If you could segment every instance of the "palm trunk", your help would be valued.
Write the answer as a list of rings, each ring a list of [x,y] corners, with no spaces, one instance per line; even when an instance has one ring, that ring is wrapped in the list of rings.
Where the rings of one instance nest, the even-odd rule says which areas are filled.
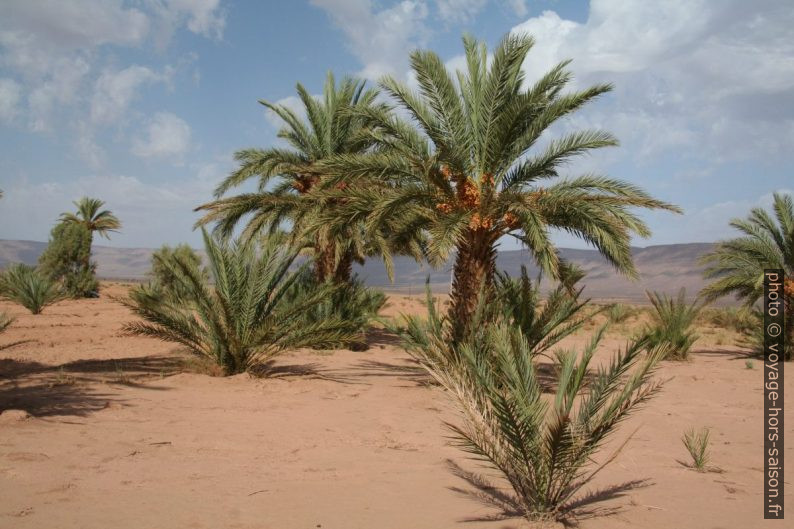
[[[315,272],[318,282],[332,281],[336,284],[346,284],[351,282],[352,274],[353,256],[348,252],[342,256],[338,264],[336,261],[336,245],[332,243],[317,241],[317,251],[315,257]]]
[[[449,317],[453,325],[454,338],[459,341],[468,333],[473,315],[477,307],[478,299],[481,292],[486,296],[491,288],[495,273],[495,265],[496,253],[494,235],[488,231],[479,229],[468,229],[464,236],[464,241],[458,247],[453,272],[453,276],[450,300]]]
[[[352,274],[352,269],[353,259],[349,252],[347,252],[338,263],[334,272],[333,279],[336,284],[347,284],[351,282]]]
[[[335,250],[332,244],[318,242],[317,244],[314,262],[316,278],[319,284],[332,279],[334,272]]]

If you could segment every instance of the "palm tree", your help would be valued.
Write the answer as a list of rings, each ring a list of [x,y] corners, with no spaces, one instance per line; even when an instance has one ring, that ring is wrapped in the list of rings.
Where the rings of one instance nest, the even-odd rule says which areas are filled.
[[[704,306],[703,301],[698,298],[694,299],[691,304],[686,302],[686,288],[681,288],[675,298],[664,293],[646,291],[646,295],[652,305],[651,322],[646,325],[645,333],[652,347],[665,348],[666,352],[665,357],[669,359],[680,360],[687,360],[691,349],[700,336],[693,327]]]
[[[555,228],[577,236],[597,248],[620,272],[632,277],[636,275],[630,251],[631,234],[647,237],[650,229],[628,208],[635,207],[679,211],[677,207],[655,199],[630,183],[591,174],[547,182],[560,176],[559,168],[576,156],[598,148],[618,145],[615,137],[601,130],[570,131],[538,150],[539,138],[550,126],[612,88],[602,83],[578,92],[562,93],[571,76],[566,67],[569,61],[562,62],[528,88],[520,67],[534,42],[530,36],[509,35],[502,40],[489,62],[486,46],[467,36],[463,39],[468,68],[453,78],[438,55],[430,51],[414,51],[410,59],[419,89],[418,94],[389,76],[380,80],[381,87],[411,119],[407,121],[382,106],[357,109],[365,118],[378,147],[367,152],[338,155],[322,164],[325,171],[355,188],[345,196],[344,212],[335,211],[317,219],[322,224],[364,220],[367,230],[382,230],[384,223],[391,223],[401,231],[415,230],[429,236],[427,250],[431,264],[439,265],[455,250],[450,312],[451,319],[465,326],[474,310],[479,290],[491,288],[495,272],[496,245],[503,236],[511,235],[528,247],[546,275],[558,277],[559,259],[549,233]]]
[[[91,241],[89,245],[89,250],[93,240],[93,233],[96,232],[101,236],[109,239],[109,232],[118,231],[121,227],[120,220],[109,210],[101,210],[105,203],[101,200],[88,197],[83,197],[79,200],[72,203],[78,208],[76,213],[65,212],[61,214],[60,221],[64,223],[75,223],[84,225],[88,230],[91,237]],[[88,271],[91,267],[90,262],[91,255],[89,251],[84,258],[83,269]]]
[[[198,207],[207,212],[196,225],[218,222],[215,229],[227,237],[246,215],[252,215],[243,232],[243,238],[250,238],[265,230],[275,232],[285,221],[291,224],[293,240],[313,250],[316,277],[320,281],[350,282],[353,262],[362,263],[372,243],[363,239],[361,227],[355,224],[315,225],[314,229],[308,230],[309,220],[319,211],[336,209],[340,199],[335,197],[329,200],[315,197],[315,191],[326,186],[326,178],[317,165],[329,156],[362,152],[372,145],[374,139],[362,133],[361,118],[349,111],[354,108],[368,108],[373,106],[378,91],[365,88],[365,82],[346,78],[337,86],[333,74],[328,72],[321,101],[314,97],[299,82],[296,88],[307,118],[302,119],[288,107],[262,100],[261,104],[281,118],[285,125],[277,135],[288,143],[288,148],[244,149],[234,155],[240,166],[218,186],[215,192],[216,200]],[[259,190],[227,198],[220,198],[229,190],[256,176]],[[341,190],[347,185],[341,180],[335,184]],[[268,189],[272,179],[276,180],[275,185]]]
[[[40,314],[44,308],[65,298],[66,295],[60,284],[40,272],[37,268],[20,263],[15,263],[0,273],[0,299],[11,301],[22,305],[35,315]]]
[[[456,403],[462,417],[458,424],[449,424],[453,444],[504,477],[514,491],[514,495],[507,494],[484,476],[474,475],[475,481],[480,484],[476,498],[491,500],[511,513],[518,513],[533,521],[546,518],[560,518],[580,500],[576,495],[603,467],[615,459],[623,445],[594,465],[595,456],[623,421],[659,391],[661,383],[652,378],[664,351],[663,347],[653,347],[646,336],[634,340],[598,369],[592,367],[593,357],[605,334],[607,326],[601,327],[581,351],[565,350],[557,351],[556,390],[553,398],[545,398],[536,357],[544,343],[535,342],[510,317],[497,319],[493,324],[478,326],[467,339],[457,342],[450,339],[449,321],[438,318],[433,300],[428,298],[429,320],[422,323],[415,317],[407,317],[408,328],[402,334],[407,339],[408,351]],[[519,299],[503,301],[504,307],[516,311],[522,310]],[[423,325],[427,332],[414,335]]]
[[[786,278],[784,288],[784,313],[787,344],[793,344],[794,338],[794,203],[790,194],[773,193],[773,208],[774,216],[762,208],[754,208],[746,219],[733,219],[729,225],[742,232],[743,236],[720,242],[715,250],[702,258],[702,263],[706,265],[705,277],[714,281],[705,287],[701,293],[706,299],[712,301],[723,296],[734,295],[751,307],[763,296],[763,269],[782,269]],[[787,348],[786,357],[790,360],[792,347]]]
[[[88,197],[84,197],[77,201],[73,202],[77,209],[76,213],[64,212],[60,217],[61,222],[71,222],[83,224],[92,234],[95,232],[101,236],[109,239],[109,233],[117,231],[121,228],[121,224],[118,218],[109,210],[101,210],[105,202],[98,199]]]
[[[121,301],[143,320],[125,324],[124,331],[130,334],[148,336],[186,346],[192,353],[212,359],[228,375],[254,369],[266,369],[275,356],[289,348],[312,347],[334,347],[352,339],[355,333],[347,322],[335,317],[309,322],[302,316],[334,293],[335,287],[327,285],[290,297],[292,289],[305,267],[290,271],[296,255],[292,249],[285,249],[277,238],[266,239],[258,250],[253,243],[233,244],[214,240],[204,231],[204,240],[210,278],[186,254],[154,254],[154,258],[173,280],[172,290],[179,296],[170,295],[157,285],[142,285],[130,291],[130,298]]]

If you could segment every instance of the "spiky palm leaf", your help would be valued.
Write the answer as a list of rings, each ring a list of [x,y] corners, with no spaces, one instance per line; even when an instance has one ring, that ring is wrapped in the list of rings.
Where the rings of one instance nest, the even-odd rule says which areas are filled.
[[[209,272],[202,264],[202,257],[187,244],[181,244],[174,247],[164,245],[152,254],[150,271],[148,273],[151,288],[160,290],[166,295],[178,300],[190,295],[191,290],[182,290],[186,282],[177,278],[174,274],[180,274],[180,263],[191,268],[193,274],[200,276],[204,282],[209,280]]]
[[[499,322],[478,333],[477,339],[454,343],[441,334],[428,334],[425,347],[413,349],[415,356],[435,380],[443,386],[457,403],[462,415],[462,424],[449,425],[459,447],[502,474],[515,492],[514,502],[528,519],[560,515],[601,467],[591,468],[592,457],[615,430],[618,424],[659,390],[660,384],[650,380],[661,353],[642,354],[649,344],[644,338],[631,343],[606,366],[598,368],[589,384],[585,384],[591,360],[605,330],[601,329],[579,355],[573,351],[560,354],[561,366],[553,402],[544,401],[534,359],[535,351],[517,326]],[[615,458],[615,453],[604,464]]]
[[[325,171],[344,182],[366,182],[353,186],[341,208],[315,219],[320,226],[363,219],[370,233],[383,229],[384,224],[429,236],[427,251],[431,263],[439,264],[456,251],[450,314],[457,321],[467,323],[473,313],[481,286],[493,283],[496,241],[507,234],[526,244],[545,273],[557,278],[560,263],[550,236],[553,229],[563,230],[590,243],[621,272],[633,277],[636,273],[630,253],[630,235],[648,236],[648,227],[629,209],[634,207],[678,211],[674,206],[655,199],[628,182],[591,174],[547,182],[560,176],[560,168],[574,157],[598,148],[617,145],[617,140],[607,132],[596,130],[567,133],[538,150],[539,138],[550,126],[611,89],[610,85],[600,84],[578,92],[562,93],[570,78],[565,61],[527,88],[521,66],[534,42],[529,36],[507,35],[488,60],[486,46],[467,36],[464,40],[467,68],[453,79],[441,58],[431,51],[413,51],[410,61],[419,86],[418,94],[389,76],[380,81],[384,92],[410,117],[409,121],[382,107],[360,108],[378,147],[366,153],[340,154],[322,164]]]
[[[366,332],[378,316],[378,312],[386,304],[386,296],[382,291],[366,287],[364,283],[354,276],[349,283],[337,285],[334,291],[328,298],[305,311],[300,317],[309,325],[331,319],[337,319],[343,321],[353,338],[349,343],[342,344],[354,350],[362,350],[366,348]],[[294,299],[309,295],[323,285],[310,270],[304,269],[290,291],[285,296],[285,302],[289,302]]]
[[[697,319],[704,305],[703,300],[695,299],[691,304],[686,301],[686,292],[683,287],[674,298],[663,293],[653,292],[645,292],[653,308],[652,316],[653,321],[645,331],[652,346],[666,346],[668,358],[686,360],[692,346],[699,337],[692,327]]]
[[[519,278],[513,279],[505,273],[497,273],[497,279],[494,289],[497,303],[493,306],[501,309],[504,322],[519,327],[534,354],[543,354],[566,337],[581,329],[584,324],[600,311],[586,313],[583,309],[589,304],[589,299],[580,299],[583,287],[577,289],[576,284],[580,278],[575,277],[561,283],[544,298],[541,294],[541,277],[533,283],[529,278],[526,267],[522,265]]]
[[[700,292],[708,301],[732,294],[741,299],[749,306],[753,305],[763,296],[763,269],[782,269],[786,278],[784,289],[784,308],[786,334],[786,359],[790,360],[794,354],[794,281],[794,201],[790,195],[782,193],[773,193],[773,215],[762,208],[754,208],[746,219],[733,219],[730,225],[741,232],[743,236],[721,242],[715,250],[702,258],[702,263],[706,265],[705,278],[714,280]]]
[[[14,264],[0,274],[0,299],[4,299],[18,303],[26,308],[33,314],[39,314],[45,307],[65,298],[66,294],[59,284],[40,272],[34,267],[22,264]]]
[[[333,287],[325,286],[285,302],[285,297],[300,275],[301,269],[289,272],[295,257],[294,250],[287,250],[275,239],[263,239],[258,252],[254,244],[231,244],[214,240],[204,230],[203,235],[211,283],[200,273],[194,263],[184,255],[175,255],[168,259],[160,258],[158,265],[168,270],[173,281],[179,283],[180,296],[167,296],[159,289],[144,285],[133,290],[123,303],[144,320],[128,323],[123,327],[127,333],[148,336],[184,345],[194,353],[213,359],[227,375],[260,368],[285,349],[309,346],[330,347],[344,342],[352,337],[343,320],[331,318],[307,324],[300,316],[333,294]]]
[[[91,233],[97,232],[102,237],[109,238],[109,233],[117,231],[121,228],[121,223],[117,217],[109,210],[101,210],[105,202],[98,199],[88,197],[84,197],[74,203],[77,209],[77,213],[63,213],[59,219],[63,222],[71,222],[80,223],[86,226]]]
[[[330,156],[362,152],[372,145],[373,139],[362,131],[362,119],[350,110],[358,108],[369,108],[375,104],[376,90],[366,89],[363,81],[346,78],[338,86],[329,71],[321,99],[315,98],[298,82],[297,89],[306,117],[302,119],[288,107],[265,101],[259,102],[283,120],[285,125],[277,135],[288,143],[288,148],[246,149],[235,153],[240,166],[216,188],[216,200],[196,208],[207,213],[197,223],[203,225],[214,222],[219,233],[229,235],[244,218],[248,217],[243,237],[251,238],[262,232],[273,232],[286,222],[291,224],[293,239],[313,248],[316,273],[320,281],[331,279],[341,282],[350,281],[353,262],[363,262],[364,257],[373,253],[390,238],[399,241],[398,230],[382,230],[367,239],[359,223],[313,224],[310,220],[319,212],[334,211],[343,198],[327,198],[316,195],[316,191],[329,185],[318,163]],[[258,178],[257,192],[222,198],[227,191],[252,178]],[[419,253],[419,248],[409,240],[402,245]],[[335,184],[343,192],[348,185],[343,181]]]

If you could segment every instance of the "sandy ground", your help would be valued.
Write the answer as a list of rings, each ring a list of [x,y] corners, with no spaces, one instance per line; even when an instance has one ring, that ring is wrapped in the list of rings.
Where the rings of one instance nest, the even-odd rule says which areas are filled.
[[[467,473],[483,470],[448,444],[442,421],[457,420],[442,391],[431,386],[389,335],[375,333],[368,351],[299,351],[283,356],[273,378],[258,379],[243,375],[223,379],[199,373],[178,348],[150,339],[118,336],[120,327],[131,315],[108,297],[126,292],[121,285],[110,285],[100,299],[61,302],[35,317],[6,302],[0,308],[19,319],[0,339],[0,345],[26,341],[0,352],[0,410],[9,410],[0,415],[0,527],[5,528],[371,528],[527,528],[522,519],[500,516]],[[662,394],[623,425],[612,446],[637,430],[617,460],[600,474],[589,489],[594,500],[581,506],[576,520],[583,529],[631,528],[759,528],[785,525],[762,520],[762,363],[747,370],[743,353],[712,331],[690,363],[665,363],[658,376],[669,379]],[[713,462],[722,472],[697,473],[681,464],[689,458],[679,438],[690,426],[711,428]],[[392,295],[386,314],[421,311],[419,299]],[[792,510],[794,455],[787,449],[787,503]],[[785,417],[788,445],[794,444],[794,421],[790,405]],[[622,340],[617,336],[606,341],[600,354],[606,358]],[[794,395],[794,379],[786,380],[787,395]]]

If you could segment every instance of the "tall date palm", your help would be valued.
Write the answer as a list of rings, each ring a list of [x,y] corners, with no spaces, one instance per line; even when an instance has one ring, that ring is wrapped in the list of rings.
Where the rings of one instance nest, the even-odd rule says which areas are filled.
[[[314,223],[311,230],[307,229],[313,216],[319,211],[335,211],[340,199],[315,197],[315,192],[328,184],[318,163],[332,156],[363,152],[372,145],[373,138],[362,133],[362,119],[350,110],[374,107],[378,91],[365,88],[365,82],[347,78],[337,85],[333,75],[328,73],[321,100],[314,97],[298,82],[297,90],[305,115],[305,120],[287,106],[261,100],[261,104],[277,115],[285,124],[278,134],[289,146],[285,148],[245,149],[235,153],[240,166],[216,188],[216,200],[196,208],[206,214],[198,221],[199,226],[216,222],[216,230],[225,235],[229,235],[245,216],[250,216],[242,235],[248,239],[265,230],[276,231],[285,221],[290,223],[293,238],[313,250],[316,276],[319,281],[350,282],[353,262],[362,262],[373,242],[362,239],[363,232],[358,225],[326,225]],[[226,192],[252,178],[258,178],[258,190],[221,199]],[[348,186],[343,180],[334,184],[341,191]],[[375,242],[380,242],[385,238],[379,237]]]
[[[630,235],[649,236],[649,228],[629,209],[633,207],[679,211],[676,207],[653,198],[630,183],[593,174],[558,180],[560,167],[575,157],[595,149],[618,145],[612,134],[599,130],[569,131],[540,149],[538,140],[550,126],[611,89],[609,84],[599,84],[580,91],[562,93],[572,76],[566,69],[569,61],[562,62],[529,87],[520,68],[534,42],[530,36],[507,35],[489,58],[485,45],[468,36],[463,39],[467,67],[453,78],[438,55],[430,51],[414,51],[410,60],[419,88],[418,92],[387,76],[380,81],[381,87],[401,111],[400,115],[380,107],[359,108],[378,146],[368,152],[339,155],[324,163],[325,170],[341,181],[361,179],[369,183],[346,189],[344,209],[317,219],[321,223],[364,221],[367,229],[376,231],[389,221],[403,230],[414,229],[428,236],[428,256],[432,264],[439,264],[455,251],[450,316],[463,330],[473,313],[481,289],[489,290],[494,280],[497,243],[504,235],[511,235],[528,247],[543,270],[552,277],[558,277],[560,261],[550,236],[551,229],[567,231],[591,244],[624,275],[636,275],[630,252]]]
[[[101,236],[109,239],[109,233],[121,229],[121,221],[109,210],[101,210],[105,202],[98,199],[88,197],[84,197],[74,203],[77,209],[76,213],[64,212],[59,219],[63,222],[71,222],[83,224],[92,234],[96,233]]]

